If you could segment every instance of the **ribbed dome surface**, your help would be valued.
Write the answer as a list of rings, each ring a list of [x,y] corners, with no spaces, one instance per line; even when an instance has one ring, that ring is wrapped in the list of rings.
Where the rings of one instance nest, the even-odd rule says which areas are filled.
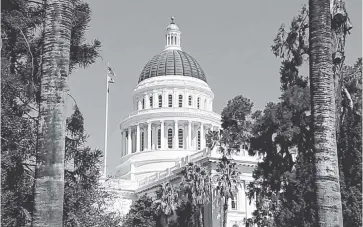
[[[202,69],[195,59],[188,54],[180,50],[172,50],[168,49],[170,50],[165,50],[159,54],[153,57],[145,66],[139,78],[139,83],[144,80],[148,78],[168,75],[185,76],[197,78],[207,82],[206,77]]]

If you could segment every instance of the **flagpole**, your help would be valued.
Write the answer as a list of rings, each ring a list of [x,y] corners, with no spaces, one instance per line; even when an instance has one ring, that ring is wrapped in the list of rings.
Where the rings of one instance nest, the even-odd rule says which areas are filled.
[[[105,140],[104,157],[104,171],[103,173],[105,178],[107,177],[106,173],[107,165],[107,150],[108,132],[108,109],[109,91],[109,85],[108,76],[108,72],[106,72],[106,102],[105,119]],[[109,64],[108,62],[108,66],[109,68]]]

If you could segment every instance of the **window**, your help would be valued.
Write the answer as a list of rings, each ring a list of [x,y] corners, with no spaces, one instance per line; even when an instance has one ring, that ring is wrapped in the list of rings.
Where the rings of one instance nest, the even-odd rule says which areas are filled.
[[[162,95],[159,95],[158,99],[159,103],[159,108],[163,107],[162,106]]]
[[[236,195],[232,197],[231,200],[231,210],[237,210],[237,196]]]
[[[161,147],[161,129],[158,129],[158,149],[162,148]]]
[[[141,132],[141,151],[145,150],[144,149],[144,132]]]
[[[200,131],[198,131],[197,138],[197,149],[200,150],[201,148],[201,135]]]
[[[178,131],[179,147],[179,148],[183,148],[183,131],[184,130],[180,129]]]
[[[145,99],[143,97],[142,104],[142,109],[145,109]]]
[[[168,97],[168,106],[171,107],[172,107],[173,103],[173,99],[172,101],[173,98],[171,94],[169,94]]]
[[[183,105],[183,95],[179,95],[179,107],[182,107]]]
[[[192,96],[190,95],[188,99],[188,105],[191,106],[192,106]]]
[[[173,137],[173,133],[171,128],[169,128],[168,131],[168,148],[172,148],[172,144],[173,140],[172,142]]]
[[[150,96],[149,98],[150,104],[150,108],[153,108],[153,96]]]
[[[198,96],[197,101],[197,107],[199,110],[200,106],[200,98]]]

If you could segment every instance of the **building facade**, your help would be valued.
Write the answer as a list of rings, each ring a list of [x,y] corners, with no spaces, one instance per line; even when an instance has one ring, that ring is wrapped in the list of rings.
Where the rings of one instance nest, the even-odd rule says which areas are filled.
[[[133,94],[133,109],[129,116],[121,121],[120,126],[122,145],[120,163],[117,167],[116,179],[109,181],[104,185],[120,195],[113,209],[119,209],[123,214],[127,213],[132,200],[145,193],[154,196],[158,185],[166,181],[172,182],[176,184],[180,181],[180,172],[183,166],[190,162],[197,162],[209,168],[213,175],[216,163],[220,156],[215,150],[211,151],[206,148],[206,135],[209,130],[220,130],[221,118],[219,114],[213,112],[213,103],[214,95],[208,84],[204,71],[195,59],[181,49],[181,33],[173,18],[166,30],[164,50],[152,58],[145,66],[140,75],[138,83]],[[257,158],[248,156],[247,151],[241,151],[240,155],[233,157],[240,166],[242,185],[237,196],[230,201],[227,222],[227,226],[242,227],[246,218],[251,218],[254,205],[249,203],[246,197],[246,186],[252,179],[252,172],[257,163]],[[221,208],[214,206],[212,201],[205,209],[205,226],[220,226]]]

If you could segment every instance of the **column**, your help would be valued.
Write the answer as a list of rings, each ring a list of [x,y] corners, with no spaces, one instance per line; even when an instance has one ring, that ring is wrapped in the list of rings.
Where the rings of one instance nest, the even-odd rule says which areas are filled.
[[[165,149],[165,144],[164,135],[165,137],[164,129],[165,129],[164,125],[164,121],[162,119],[161,124],[161,149]]]
[[[151,131],[152,123],[150,122],[148,122],[148,130],[147,135],[148,133],[147,137],[148,136],[147,140],[148,144],[148,149],[151,150],[152,150],[152,146],[151,135],[152,129]]]
[[[189,105],[189,99],[190,93],[188,93],[187,95],[186,93],[185,102],[185,107],[190,108],[192,107],[190,106]]]
[[[153,129],[152,127],[152,132],[153,136],[152,141],[152,148],[153,150],[157,150],[157,140],[158,136],[156,127],[154,127]]]
[[[137,123],[136,136],[136,152],[139,152],[140,150],[140,127],[139,123]]]
[[[200,126],[201,141],[201,149],[204,149],[205,147],[205,139],[204,130],[204,126],[202,122]]]
[[[128,130],[128,146],[127,144],[128,150],[128,154],[131,154],[132,152],[132,144],[131,131],[131,127],[129,127]]]
[[[176,96],[178,96],[176,91],[174,91],[173,94],[173,107],[178,107],[178,97]]]
[[[121,150],[120,148],[121,157],[123,156],[124,148],[123,150],[124,143],[123,136],[123,132],[121,129]]]
[[[145,109],[150,109],[150,101],[149,96],[147,93],[145,96]]]
[[[176,149],[178,148],[178,122],[177,120],[173,121],[175,122],[174,131],[174,144],[173,148]]]
[[[121,151],[122,149],[121,153],[123,157],[124,156],[126,152],[126,145],[125,147],[126,143],[126,131],[123,130],[122,133],[122,142]]]
[[[163,97],[162,102],[162,107],[167,107],[168,105],[168,95],[166,91],[163,91],[162,96]]]
[[[158,108],[158,104],[159,106],[158,101],[158,93],[154,92],[153,95],[153,108]]]
[[[188,121],[188,134],[187,143],[187,147],[188,149],[192,149],[192,122],[190,121]]]

